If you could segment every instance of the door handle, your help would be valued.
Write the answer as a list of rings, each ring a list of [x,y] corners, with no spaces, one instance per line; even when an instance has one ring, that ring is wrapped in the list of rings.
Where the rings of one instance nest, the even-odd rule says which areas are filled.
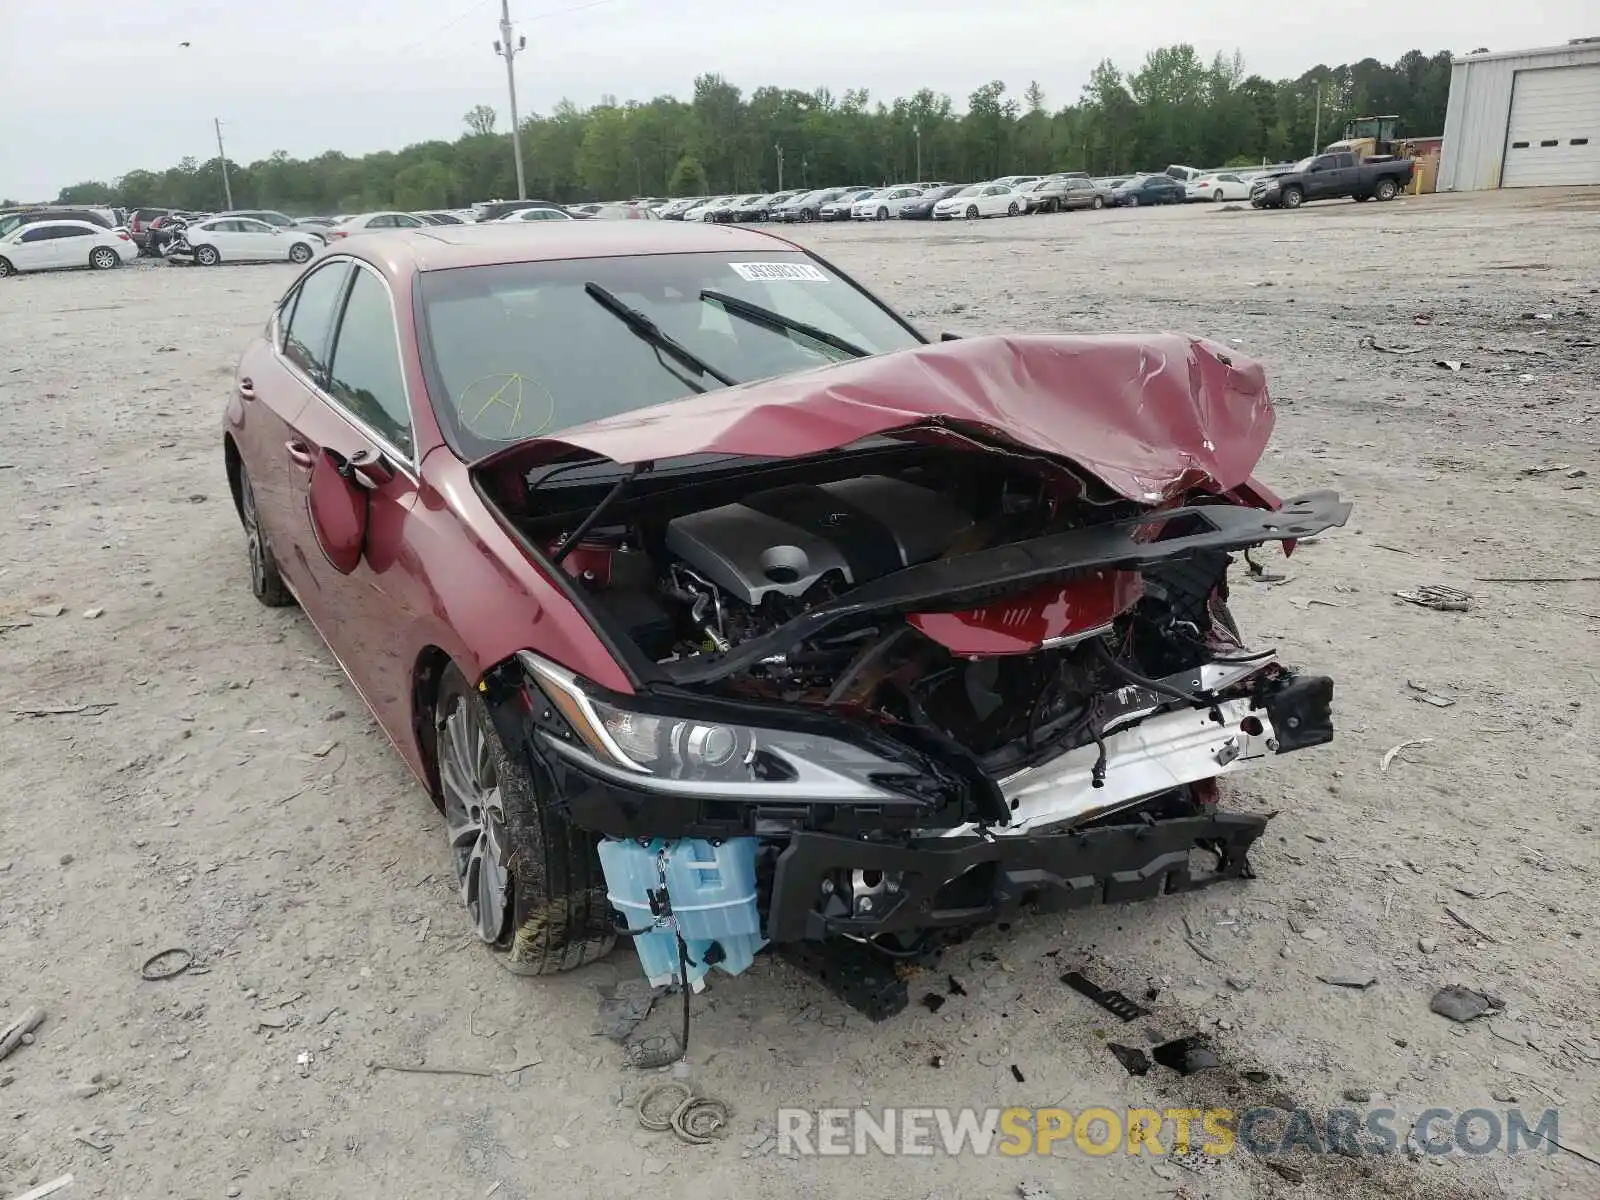
[[[311,450],[306,443],[298,439],[290,439],[285,445],[289,458],[299,466],[307,470],[314,469],[314,458]]]
[[[247,401],[256,399],[256,393],[251,379],[246,376],[238,380],[237,389],[240,398]]]

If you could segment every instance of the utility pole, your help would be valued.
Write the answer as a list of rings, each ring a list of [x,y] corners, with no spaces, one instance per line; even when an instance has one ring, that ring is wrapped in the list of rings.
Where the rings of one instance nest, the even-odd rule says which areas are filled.
[[[225,196],[226,210],[230,211],[234,208],[228,173],[226,158],[221,131],[220,118],[214,118],[214,124],[219,154],[219,159]]]
[[[919,182],[923,181],[922,164],[922,152],[920,132],[920,123],[913,123],[913,131],[916,147],[916,174],[915,178]]]
[[[501,0],[502,18],[500,23],[501,39],[494,43],[495,52],[505,58],[511,122],[511,131],[514,155],[518,199],[527,199],[527,193],[520,136],[520,131],[513,60],[516,54],[526,47],[526,38],[521,36],[515,45],[512,41],[512,27],[509,14],[509,0]]]
[[[1318,154],[1320,143],[1320,121],[1322,98],[1322,86],[1319,82],[1317,87],[1316,110],[1313,144],[1311,150],[1312,155]]]
[[[777,189],[780,193],[783,189],[783,178],[784,156],[783,150],[780,144],[774,143],[774,149],[776,153],[777,169]]]

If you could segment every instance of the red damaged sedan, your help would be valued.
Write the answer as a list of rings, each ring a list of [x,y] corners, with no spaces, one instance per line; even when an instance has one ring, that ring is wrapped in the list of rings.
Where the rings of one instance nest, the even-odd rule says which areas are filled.
[[[247,538],[252,590],[265,605],[300,604],[439,808],[470,928],[507,968],[532,975],[577,966],[630,939],[652,983],[699,982],[711,967],[737,974],[769,942],[814,965],[847,999],[880,1016],[905,1003],[895,965],[1013,912],[1148,897],[1249,874],[1247,853],[1267,819],[1220,808],[1217,780],[1269,757],[1330,741],[1332,680],[1298,673],[1240,634],[1226,603],[1233,555],[1343,525],[1350,507],[1328,492],[1281,501],[1252,477],[1274,422],[1261,368],[1222,347],[1179,335],[982,337],[931,342],[856,282],[805,249],[755,230],[588,221],[551,229],[454,225],[350,240],[303,272],[243,358],[223,429],[226,468]]]

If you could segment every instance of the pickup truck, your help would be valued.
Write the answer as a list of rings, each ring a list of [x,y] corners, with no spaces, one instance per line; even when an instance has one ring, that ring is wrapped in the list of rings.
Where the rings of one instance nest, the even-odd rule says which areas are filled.
[[[1362,161],[1348,151],[1313,156],[1303,160],[1284,174],[1257,179],[1251,186],[1251,205],[1257,208],[1297,208],[1306,201],[1340,198],[1352,198],[1361,202],[1374,198],[1381,201],[1391,200],[1412,180],[1414,168],[1413,159],[1386,159]]]

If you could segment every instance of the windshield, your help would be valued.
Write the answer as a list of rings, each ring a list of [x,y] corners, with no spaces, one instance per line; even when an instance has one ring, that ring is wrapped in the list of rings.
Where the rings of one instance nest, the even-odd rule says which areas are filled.
[[[716,381],[691,375],[585,292],[592,282],[651,320],[666,335],[715,370],[742,383],[825,365],[841,357],[809,336],[745,318],[701,297],[702,291],[718,292],[816,329],[874,354],[920,345],[920,339],[871,297],[800,252],[730,254],[682,254],[502,264],[422,273],[420,286],[425,366],[435,408],[447,439],[462,457],[472,461],[510,442],[556,434],[557,430],[685,397]]]
[[[1294,164],[1292,170],[1295,172],[1306,172],[1316,160],[1315,156],[1311,156],[1303,159]]]
[[[980,193],[984,185],[970,185],[953,194],[952,198],[976,195]]]

